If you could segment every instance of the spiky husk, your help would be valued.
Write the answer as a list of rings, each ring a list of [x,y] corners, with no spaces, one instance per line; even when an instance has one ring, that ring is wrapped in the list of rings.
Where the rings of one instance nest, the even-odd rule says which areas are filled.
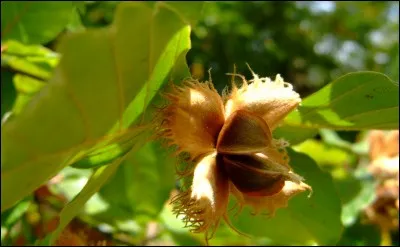
[[[289,144],[285,141],[272,139],[271,132],[288,113],[298,106],[301,100],[298,94],[294,92],[291,85],[286,83],[278,74],[274,82],[268,78],[260,78],[253,73],[254,79],[249,83],[244,79],[243,85],[239,88],[234,86],[230,95],[224,96],[226,103],[224,107],[223,101],[210,82],[200,83],[196,80],[186,80],[181,87],[173,86],[171,93],[165,94],[165,98],[169,100],[169,104],[164,108],[160,110],[162,121],[160,125],[160,136],[168,141],[168,145],[177,145],[176,154],[189,154],[188,164],[178,175],[185,180],[193,176],[192,183],[188,186],[173,199],[174,211],[193,232],[206,234],[206,239],[211,238],[222,218],[236,231],[229,221],[226,210],[230,191],[235,195],[240,206],[251,205],[256,213],[266,209],[272,216],[278,208],[287,206],[288,200],[297,194],[306,190],[311,190],[310,186],[302,182],[303,178],[293,172],[289,165],[289,159],[284,148]],[[239,170],[243,168],[247,173],[259,175],[266,179],[276,179],[276,183],[272,180],[273,188],[255,192],[251,191],[252,187],[241,186],[242,192],[235,187],[228,172],[242,174],[233,170],[228,171],[224,159],[228,162],[242,162]],[[265,163],[261,168],[247,163],[246,159],[228,157],[232,151],[236,155],[252,156],[258,163]],[[253,132],[252,138],[241,135],[248,132],[246,128],[251,125],[257,127]],[[256,189],[270,185],[262,182],[255,184]],[[230,122],[229,126],[225,126],[225,136],[220,134],[221,130],[226,122]],[[236,184],[241,184],[240,176],[235,176]],[[239,133],[234,132],[239,128],[246,130]],[[258,143],[249,143],[249,140],[258,140]],[[217,154],[217,139],[220,149]],[[244,143],[250,147],[242,147]],[[238,124],[234,121],[243,121]],[[239,145],[236,140],[240,141]]]
[[[186,226],[189,227],[192,232],[199,233],[206,233],[206,237],[207,239],[211,238],[225,212],[228,203],[229,191],[228,178],[220,165],[217,165],[217,155],[215,151],[203,157],[195,166],[192,185],[190,189],[180,193],[172,200],[174,207],[173,211],[177,216],[182,215],[182,219]]]
[[[196,80],[189,79],[185,81],[182,87],[173,86],[171,93],[165,94],[165,96],[170,102],[165,108],[161,110],[162,118],[161,130],[162,136],[167,139],[169,145],[175,145],[179,148],[178,152],[188,152],[193,160],[203,154],[211,152],[214,150],[218,134],[224,123],[223,104],[222,100],[210,82],[200,83]]]
[[[298,194],[307,190],[312,191],[312,188],[308,185],[302,182],[298,183],[295,183],[291,181],[285,181],[285,185],[281,191],[275,195],[262,197],[256,196],[250,196],[246,194],[242,193],[231,183],[230,185],[232,194],[236,197],[239,208],[237,214],[239,214],[245,205],[250,205],[253,209],[253,214],[255,215],[266,212],[270,218],[275,215],[277,209],[287,207],[289,200],[294,196]]]
[[[237,215],[246,204],[253,208],[255,215],[265,211],[272,217],[274,216],[277,209],[287,207],[289,199],[299,193],[309,190],[310,192],[309,196],[311,196],[312,188],[304,182],[304,178],[293,172],[293,171],[289,165],[289,159],[285,150],[281,147],[279,152],[277,148],[269,148],[266,152],[254,154],[255,159],[263,163],[267,172],[280,174],[284,179],[284,183],[279,192],[266,196],[254,195],[254,193],[247,193],[240,191],[231,181],[230,186],[230,190],[237,200],[239,207]]]
[[[292,85],[284,81],[278,73],[274,81],[267,77],[261,78],[253,72],[253,78],[249,83],[241,76],[243,79],[243,85],[239,88],[234,85],[231,94],[225,97],[227,101],[225,105],[225,120],[234,112],[238,110],[245,110],[253,113],[263,118],[267,123],[271,130],[277,127],[279,123],[283,120],[285,116],[297,107],[301,101],[300,96],[293,89]]]

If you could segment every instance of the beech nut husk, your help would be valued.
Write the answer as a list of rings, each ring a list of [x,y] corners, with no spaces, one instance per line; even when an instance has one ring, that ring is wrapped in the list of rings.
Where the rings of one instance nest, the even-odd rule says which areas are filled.
[[[247,111],[240,110],[235,112],[228,118],[223,126],[219,135],[216,148],[218,153],[223,154],[249,154],[263,151],[267,147],[271,145],[272,135],[270,129],[263,119]]]
[[[235,196],[240,207],[238,212],[246,205],[253,207],[255,214],[267,210],[270,215],[274,215],[277,209],[287,206],[288,200],[297,194],[306,190],[312,191],[311,187],[305,183],[303,178],[291,169],[285,147],[289,144],[285,141],[274,139],[272,133],[285,116],[297,107],[301,100],[290,84],[285,82],[278,74],[273,82],[270,78],[259,78],[255,73],[250,83],[244,80],[241,87],[233,86],[231,93],[220,96],[210,82],[201,83],[192,79],[185,81],[181,87],[173,86],[172,91],[164,95],[170,103],[160,111],[161,121],[159,130],[159,136],[167,141],[168,145],[177,146],[177,154],[186,153],[194,166],[189,166],[184,176],[192,178],[189,183],[185,183],[182,191],[172,200],[175,215],[182,217],[183,222],[194,232],[204,232],[207,240],[211,238],[222,219],[233,229],[239,233],[230,222],[227,212],[228,199],[230,194]]]

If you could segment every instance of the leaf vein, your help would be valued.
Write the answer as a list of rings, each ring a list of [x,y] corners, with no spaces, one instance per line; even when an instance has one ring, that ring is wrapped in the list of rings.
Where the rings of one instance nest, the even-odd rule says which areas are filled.
[[[399,106],[395,106],[393,107],[384,108],[380,109],[372,110],[356,114],[344,117],[343,116],[343,120],[347,120],[357,117],[368,114],[382,111],[394,109],[399,108]]]
[[[149,95],[151,81],[150,81],[153,68],[153,60],[154,32],[154,19],[157,13],[158,9],[158,3],[160,2],[157,2],[150,16],[149,23],[150,29],[149,33],[149,37],[148,62],[148,74],[146,86],[146,91],[144,99],[141,123],[143,123],[145,119],[146,109],[147,111],[147,105],[146,103],[148,99]]]
[[[25,6],[20,13],[20,14],[15,16],[13,20],[9,23],[8,23],[4,29],[4,30],[1,34],[1,38],[3,41],[3,38],[17,23],[18,25],[18,23],[22,17],[28,10],[32,3],[33,2],[28,2],[24,4],[26,5]],[[16,2],[14,2],[14,4],[19,4]],[[12,4],[12,2],[9,2],[9,4]]]
[[[122,78],[121,72],[119,68],[116,53],[116,49],[115,40],[117,32],[114,27],[111,27],[111,31],[114,28],[115,33],[110,33],[110,47],[113,59],[113,63],[116,75],[116,79],[115,83],[117,88],[117,92],[118,92],[117,96],[119,108],[119,130],[122,130],[123,126],[123,116],[125,101],[125,99],[123,91],[123,86],[121,80],[121,76]]]
[[[323,106],[327,108],[332,108],[335,102],[336,102],[341,98],[342,98],[350,93],[354,92],[354,91],[359,89],[367,85],[369,82],[365,83],[364,83],[350,90],[335,98],[331,100],[328,104],[329,105]],[[311,115],[309,114],[315,113],[316,110],[318,110],[318,107],[314,107],[316,108],[311,109],[300,116],[303,118],[306,116]]]

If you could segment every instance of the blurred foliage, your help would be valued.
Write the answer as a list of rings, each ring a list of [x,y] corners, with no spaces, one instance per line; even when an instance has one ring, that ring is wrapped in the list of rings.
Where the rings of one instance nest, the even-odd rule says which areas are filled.
[[[398,55],[399,51],[398,36],[398,2],[309,2],[242,2],[220,2],[207,5],[204,13],[204,17],[195,28],[192,37],[193,47],[189,53],[188,60],[196,74],[201,78],[209,76],[203,72],[212,67],[213,81],[220,90],[226,86],[230,79],[224,74],[233,71],[233,65],[236,64],[237,70],[248,78],[250,74],[245,64],[247,61],[255,72],[261,75],[274,76],[279,72],[286,81],[293,83],[296,91],[304,97],[341,75],[356,70],[370,70],[387,74],[392,79],[398,82]],[[198,67],[201,71],[197,72]]]
[[[305,98],[340,76],[349,72],[369,70],[384,73],[395,81],[399,81],[399,2],[307,2],[210,2],[206,4],[198,23],[192,26],[191,41],[192,48],[186,57],[192,75],[200,79],[208,79],[207,71],[211,68],[212,80],[219,91],[230,85],[231,77],[224,73],[235,71],[249,78],[251,74],[245,63],[249,63],[252,69],[259,75],[273,77],[279,73]],[[173,160],[164,157],[156,142],[142,147],[137,153],[131,153],[114,173],[107,174],[108,181],[101,176],[101,168],[93,173],[89,170],[66,167],[59,174],[30,195],[2,213],[1,228],[1,245],[15,245],[48,244],[55,231],[69,237],[68,241],[61,239],[57,244],[79,243],[129,245],[181,245],[196,246],[205,244],[202,236],[190,233],[171,211],[168,196],[176,194],[173,188]],[[336,197],[325,201],[328,213],[317,222],[303,218],[301,209],[309,207],[305,194],[290,201],[289,211],[279,212],[277,220],[282,219],[280,223],[296,218],[298,224],[288,227],[293,234],[270,228],[269,238],[264,235],[263,220],[245,216],[238,218],[239,228],[256,232],[257,237],[250,239],[240,236],[223,223],[210,245],[264,245],[291,244],[312,244],[317,243],[334,244],[337,232],[343,232],[337,245],[376,245],[384,242],[382,232],[374,225],[367,225],[362,221],[363,209],[376,199],[375,190],[376,182],[366,170],[370,158],[368,154],[368,131],[335,131],[322,129],[311,133],[296,133],[301,140],[305,136],[316,134],[316,138],[297,143],[290,152],[294,160],[304,161],[311,167],[301,168],[301,162],[294,165],[298,169],[324,175],[317,179],[340,199],[343,230],[331,211],[340,211],[335,205]],[[35,15],[27,15],[21,20],[28,29],[24,32],[12,32],[1,38],[1,112],[2,122],[10,117],[10,110],[16,115],[47,82],[58,63],[60,55],[56,51],[60,40],[64,35],[93,29],[99,30],[112,24],[119,1],[80,1],[66,4],[45,3],[53,11],[51,17],[34,22]],[[77,215],[64,230],[58,226],[59,216],[71,217]],[[18,9],[12,13],[4,13],[2,4],[2,25],[26,8]],[[84,185],[89,181],[96,183],[96,174],[100,174],[98,179],[105,183],[98,193],[94,193],[101,184],[89,188]],[[198,10],[190,12],[182,5],[179,10],[190,20],[194,20]],[[393,231],[391,238],[393,245],[398,245],[398,231]],[[323,228],[325,220],[334,225],[335,231]],[[83,208],[79,203],[66,204],[77,199],[87,201]],[[142,162],[150,165],[136,169],[133,165]],[[315,200],[321,201],[324,188],[317,188],[321,192]],[[85,53],[85,49],[73,55],[78,57]],[[84,197],[74,197],[84,189]],[[153,6],[155,2],[145,2],[149,6]],[[309,208],[305,215],[314,213]],[[281,238],[286,234],[292,234],[286,239]],[[308,154],[315,163],[306,156],[300,153]],[[2,26],[2,34],[8,26]],[[34,10],[41,14],[43,9]],[[185,62],[179,57],[179,63]]]

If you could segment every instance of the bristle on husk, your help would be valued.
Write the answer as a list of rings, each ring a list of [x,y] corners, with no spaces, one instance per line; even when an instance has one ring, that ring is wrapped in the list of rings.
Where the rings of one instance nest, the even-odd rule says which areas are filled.
[[[274,81],[267,77],[261,78],[257,75],[253,73],[253,79],[248,82],[241,76],[243,79],[243,85],[239,88],[234,86],[231,93],[227,98],[227,101],[225,105],[225,120],[234,112],[238,110],[245,110],[253,113],[263,118],[267,123],[272,131],[283,120],[286,115],[296,108],[301,101],[300,96],[293,89],[292,85],[284,81],[282,77],[278,74]]]
[[[281,191],[275,195],[262,197],[254,196],[250,196],[246,194],[242,193],[232,184],[231,191],[235,196],[239,205],[240,210],[247,205],[251,206],[253,209],[253,214],[256,215],[262,213],[266,210],[269,217],[273,217],[275,214],[277,209],[287,207],[288,202],[291,198],[297,194],[308,190],[312,192],[312,188],[308,185],[302,182],[298,184],[290,181],[285,181],[285,185]]]
[[[179,147],[178,152],[186,152],[190,154],[193,159],[203,154],[211,152],[214,150],[218,134],[224,123],[223,103],[219,95],[212,85],[212,83],[200,83],[195,80],[187,80],[182,87],[174,86],[172,92],[165,95],[171,103],[161,111],[163,119],[162,126],[162,136],[167,139],[170,145],[176,145]]]
[[[174,198],[172,202],[174,205],[174,213],[178,216],[183,215],[182,219],[186,226],[189,227],[192,232],[199,233],[206,233],[206,237],[213,233],[219,224],[220,220],[225,212],[227,207],[229,194],[228,179],[221,166],[217,165],[217,156],[216,152],[212,152],[200,160],[195,166],[192,185],[190,189],[179,194]]]
[[[176,146],[175,155],[180,156],[184,154],[188,155],[187,164],[177,170],[177,174],[183,182],[185,188],[171,201],[174,205],[173,212],[182,219],[186,227],[195,233],[205,233],[207,243],[214,233],[222,218],[233,229],[242,234],[233,227],[228,218],[227,209],[229,194],[232,193],[237,199],[240,211],[246,205],[253,207],[255,215],[266,210],[272,217],[277,209],[286,207],[290,198],[297,194],[306,190],[312,191],[311,187],[303,182],[303,178],[295,173],[289,165],[289,158],[284,148],[290,144],[286,141],[273,139],[272,132],[289,112],[295,109],[301,101],[300,96],[295,92],[290,84],[286,82],[278,75],[274,81],[266,77],[261,79],[252,71],[254,79],[247,82],[243,76],[235,74],[243,79],[243,84],[239,88],[234,84],[231,92],[226,92],[223,100],[214,88],[211,82],[201,83],[196,80],[191,79],[184,81],[182,86],[173,86],[170,93],[164,94],[169,103],[158,115],[161,119],[157,134],[171,146]]]

